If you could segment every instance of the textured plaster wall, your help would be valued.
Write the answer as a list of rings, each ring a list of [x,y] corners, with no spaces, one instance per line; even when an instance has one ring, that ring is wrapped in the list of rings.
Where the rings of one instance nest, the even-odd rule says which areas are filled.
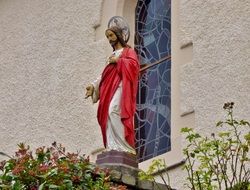
[[[250,48],[250,2],[247,0],[236,1],[232,0],[203,1],[193,0],[181,0],[181,11],[180,15],[181,23],[180,29],[181,45],[184,45],[190,41],[193,43],[193,61],[182,66],[182,84],[181,88],[182,94],[182,112],[195,109],[197,128],[209,128],[210,124],[221,115],[221,107],[225,101],[234,101],[236,104],[236,113],[242,117],[250,119],[250,104],[247,103],[250,101]]]
[[[181,66],[181,114],[195,111],[195,129],[208,136],[212,133],[216,131],[215,122],[224,118],[225,114],[222,108],[224,102],[231,101],[235,101],[235,114],[237,118],[250,120],[250,34],[250,2],[247,0],[234,1],[236,0],[180,0],[180,24],[179,28],[180,48],[184,48],[189,44],[193,44],[193,60]],[[182,171],[177,170],[171,172],[174,186],[178,189],[184,189],[182,180],[184,180],[185,176]]]
[[[49,145],[54,141],[64,144],[68,150],[72,151],[81,150],[81,153],[88,153],[94,149],[102,146],[102,141],[100,131],[96,119],[96,112],[95,107],[91,105],[90,100],[84,100],[84,89],[86,85],[97,77],[103,68],[105,58],[104,53],[104,42],[101,40],[95,43],[95,27],[100,23],[102,1],[98,0],[56,0],[52,1],[48,0],[0,0],[0,37],[0,150],[12,155],[16,149],[16,144],[20,142],[24,142],[30,145],[34,148],[41,145]]]

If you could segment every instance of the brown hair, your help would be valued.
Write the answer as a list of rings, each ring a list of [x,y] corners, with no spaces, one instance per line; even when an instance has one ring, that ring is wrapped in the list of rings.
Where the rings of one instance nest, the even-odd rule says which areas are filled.
[[[105,31],[111,30],[110,31],[114,32],[117,37],[119,42],[121,43],[122,47],[126,47],[130,48],[130,46],[126,43],[124,39],[123,40],[122,29],[121,28],[116,26],[113,26],[109,28]]]

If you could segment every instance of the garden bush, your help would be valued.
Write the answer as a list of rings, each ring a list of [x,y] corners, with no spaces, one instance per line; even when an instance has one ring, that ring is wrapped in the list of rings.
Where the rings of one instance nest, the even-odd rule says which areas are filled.
[[[250,125],[248,121],[244,120],[237,120],[233,114],[234,102],[224,103],[223,109],[226,111],[227,117],[224,121],[217,122],[216,127],[220,127],[222,130],[217,134],[211,133],[211,137],[203,136],[190,128],[183,128],[182,131],[186,135],[187,145],[183,152],[186,158],[186,163],[184,167],[188,175],[187,181],[188,180],[187,186],[193,190],[215,190],[219,189],[236,190],[247,190],[249,185],[250,177],[249,159],[250,137]]]
[[[30,150],[30,147],[21,142],[18,146],[18,150],[13,157],[11,157],[1,152],[1,154],[9,157],[9,160],[0,162],[0,189],[7,190],[46,190],[50,189],[67,190],[107,190],[112,189],[109,182],[109,175],[108,170],[101,169],[90,163],[89,159],[83,155],[81,156],[77,153],[72,153],[66,152],[63,146],[54,142],[51,147],[41,147],[37,148],[34,156]],[[127,189],[121,186],[121,189]]]

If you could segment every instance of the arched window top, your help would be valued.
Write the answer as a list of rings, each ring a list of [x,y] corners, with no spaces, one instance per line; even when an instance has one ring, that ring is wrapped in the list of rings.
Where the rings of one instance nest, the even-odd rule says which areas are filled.
[[[170,0],[139,0],[136,9],[136,26],[135,31],[136,29],[135,48],[137,49],[142,64],[145,63],[151,63],[165,57],[170,54],[171,46],[170,40],[171,30],[171,5]]]

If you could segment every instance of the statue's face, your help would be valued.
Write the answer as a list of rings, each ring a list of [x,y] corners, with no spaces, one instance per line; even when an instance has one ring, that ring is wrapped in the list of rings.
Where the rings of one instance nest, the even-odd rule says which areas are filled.
[[[109,42],[112,47],[116,45],[118,43],[118,39],[116,35],[113,31],[109,30],[107,30],[105,34]]]

